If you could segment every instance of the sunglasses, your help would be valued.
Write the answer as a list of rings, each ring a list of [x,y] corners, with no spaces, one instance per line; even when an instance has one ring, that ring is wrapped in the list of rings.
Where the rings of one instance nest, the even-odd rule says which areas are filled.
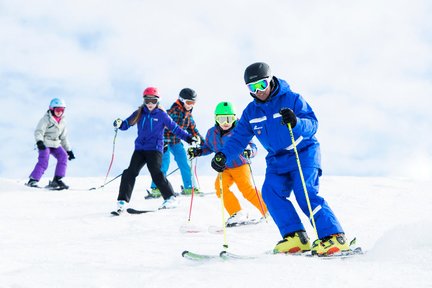
[[[144,97],[144,100],[145,104],[157,104],[159,100],[157,99],[159,98],[151,97]]]
[[[269,78],[259,79],[258,81],[247,84],[247,86],[251,93],[256,93],[259,89],[259,91],[263,91],[266,90],[270,83],[271,79]]]
[[[236,119],[235,115],[217,115],[215,118],[216,121],[219,125],[230,124],[234,123],[236,120]]]

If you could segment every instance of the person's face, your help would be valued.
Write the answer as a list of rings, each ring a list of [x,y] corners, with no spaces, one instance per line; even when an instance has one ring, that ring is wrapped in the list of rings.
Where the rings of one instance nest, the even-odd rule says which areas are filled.
[[[189,111],[194,107],[195,103],[195,101],[191,100],[186,100],[186,99],[182,101],[186,110]]]
[[[157,97],[150,95],[146,95],[144,98],[144,103],[150,111],[154,110],[155,109],[157,105],[159,100],[158,97]]]
[[[247,85],[248,88],[251,93],[255,95],[256,98],[262,101],[266,101],[269,96],[271,91],[270,86],[271,77],[267,78],[261,79],[255,82],[249,83]]]
[[[235,115],[216,115],[215,119],[219,126],[224,130],[229,130],[233,125],[233,124],[236,120],[236,119]]]
[[[65,108],[63,107],[55,107],[54,109],[53,107],[54,115],[57,117],[61,117],[63,115]]]

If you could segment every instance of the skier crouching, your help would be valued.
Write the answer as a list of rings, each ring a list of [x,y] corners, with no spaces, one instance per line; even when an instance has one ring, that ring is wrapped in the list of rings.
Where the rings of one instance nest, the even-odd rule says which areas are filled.
[[[263,199],[283,238],[274,248],[274,253],[297,253],[312,250],[312,254],[327,255],[348,251],[349,247],[343,230],[336,216],[322,196],[318,195],[319,189],[319,178],[322,174],[320,159],[320,145],[315,136],[318,126],[318,121],[311,107],[299,94],[292,92],[287,82],[272,75],[270,68],[266,63],[258,62],[247,67],[244,74],[244,79],[251,95],[254,99],[245,109],[231,137],[212,160],[212,167],[219,172],[224,171],[227,163],[241,152],[254,135],[268,152],[266,159],[267,165],[265,179],[262,190]],[[318,238],[311,247],[309,238],[295,208],[289,199],[290,193],[294,192],[296,200],[302,210],[315,225]],[[303,169],[299,170],[288,124],[292,129],[300,161]]]

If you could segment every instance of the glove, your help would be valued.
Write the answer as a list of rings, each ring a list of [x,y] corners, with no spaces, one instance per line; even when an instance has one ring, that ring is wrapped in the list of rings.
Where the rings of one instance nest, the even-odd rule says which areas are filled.
[[[68,156],[68,160],[72,160],[76,158],[75,157],[73,151],[67,151]]]
[[[187,139],[186,138],[186,142],[190,145],[193,145],[194,143],[198,144],[200,143],[200,139],[196,136],[193,136],[189,135]]]
[[[226,165],[226,156],[221,152],[217,152],[211,162],[211,164],[212,168],[218,172],[223,172],[226,168],[225,163]]]
[[[114,120],[113,126],[117,129],[121,127],[119,126],[121,126],[123,121],[119,118],[116,118],[118,119]]]
[[[40,150],[45,150],[46,148],[46,147],[43,141],[40,140],[36,142],[37,148]]]
[[[201,156],[202,154],[202,149],[200,148],[195,147],[192,147],[188,148],[187,152],[189,159],[190,159]]]
[[[250,149],[245,149],[243,152],[243,156],[248,159],[251,158],[252,152]]]
[[[282,108],[279,113],[282,115],[282,124],[286,125],[290,124],[291,126],[291,128],[294,128],[296,126],[297,122],[297,118],[293,111],[291,109],[287,108]]]

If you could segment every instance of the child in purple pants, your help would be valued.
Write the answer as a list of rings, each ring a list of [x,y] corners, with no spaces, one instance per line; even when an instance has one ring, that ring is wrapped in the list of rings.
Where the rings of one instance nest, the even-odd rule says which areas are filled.
[[[39,151],[38,161],[34,169],[30,175],[30,180],[25,184],[30,187],[39,187],[38,183],[44,173],[48,167],[49,159],[50,155],[52,155],[57,159],[57,163],[53,180],[49,182],[48,188],[58,190],[70,188],[61,180],[65,175],[67,167],[67,160],[75,159],[74,153],[73,153],[67,140],[67,134],[66,123],[64,113],[66,106],[64,101],[55,97],[50,103],[49,109],[39,122],[34,133],[37,147]]]

